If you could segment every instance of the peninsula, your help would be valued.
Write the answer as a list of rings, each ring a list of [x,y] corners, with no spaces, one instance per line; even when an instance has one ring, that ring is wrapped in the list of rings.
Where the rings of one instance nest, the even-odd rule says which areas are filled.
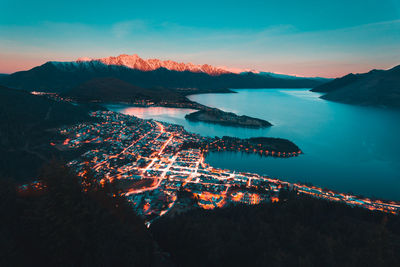
[[[255,128],[260,128],[269,127],[273,125],[268,121],[243,115],[240,116],[236,114],[231,112],[227,112],[214,108],[208,108],[210,109],[201,110],[188,114],[184,117],[190,121],[198,121],[217,124],[220,124],[228,126],[233,126]]]
[[[144,88],[128,83],[116,78],[108,77],[106,78],[96,78],[86,82],[64,93],[60,94],[61,97],[67,98],[80,103],[89,103],[93,102],[100,103],[120,103],[132,105],[136,105],[146,107],[156,106],[178,108],[184,108],[195,109],[197,111],[187,115],[186,119],[192,121],[199,121],[230,126],[256,128],[260,128],[272,126],[272,124],[267,121],[260,119],[242,115],[242,117],[231,112],[226,112],[219,109],[206,106],[190,100],[183,94],[174,90],[162,87],[156,88]],[[42,93],[54,98],[58,93]]]

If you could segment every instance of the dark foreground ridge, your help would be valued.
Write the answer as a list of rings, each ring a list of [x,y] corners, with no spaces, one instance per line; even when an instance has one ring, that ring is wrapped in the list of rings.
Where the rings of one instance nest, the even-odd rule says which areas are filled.
[[[60,136],[54,129],[64,125],[68,125],[91,120],[88,114],[89,108],[81,105],[77,106],[65,102],[55,101],[44,97],[36,96],[24,91],[21,91],[0,86],[0,152],[2,156],[0,158],[0,176],[12,177],[17,180],[30,180],[37,176],[38,168],[45,162],[54,157],[60,156],[59,151],[50,145],[50,140],[57,140]],[[68,154],[64,154],[65,159],[69,158]]]
[[[194,210],[178,215],[164,217],[154,223],[150,229],[160,246],[166,251],[171,253],[172,260],[179,266],[396,266],[400,264],[400,221],[398,216],[384,215],[380,213],[373,213],[362,209],[349,207],[343,204],[319,200],[304,196],[300,197],[294,192],[282,190],[277,203],[269,203],[252,206],[236,205],[221,209],[209,210]]]
[[[341,204],[297,195],[297,192],[284,189],[280,191],[278,201],[251,206],[241,205],[231,205],[223,209],[205,210],[195,209],[178,214],[171,212],[151,225],[150,229],[144,228],[143,219],[136,215],[124,197],[118,196],[112,184],[98,184],[89,171],[84,177],[78,177],[57,162],[52,162],[43,169],[40,176],[43,186],[38,190],[31,188],[20,190],[11,182],[7,182],[3,176],[0,180],[0,210],[3,216],[0,225],[0,266],[203,266],[319,266],[400,266],[400,217]],[[187,199],[185,192],[180,192],[178,198]]]
[[[255,128],[260,128],[272,126],[272,124],[264,120],[243,115],[239,116],[231,112],[225,112],[218,109],[209,109],[205,110],[202,110],[188,114],[184,117],[191,121],[198,121],[219,124],[229,126],[233,126]]]
[[[143,223],[142,219],[137,216],[125,200],[114,195],[112,186],[101,187],[88,175],[82,181],[59,162],[51,162],[41,170],[40,178],[44,186],[37,190],[30,188],[22,191],[17,189],[14,183],[7,181],[5,177],[0,177],[0,210],[2,217],[0,224],[0,266],[153,266],[156,258],[154,243]]]

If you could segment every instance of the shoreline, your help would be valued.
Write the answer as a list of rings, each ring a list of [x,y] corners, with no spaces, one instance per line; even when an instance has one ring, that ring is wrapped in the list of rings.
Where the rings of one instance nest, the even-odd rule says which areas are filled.
[[[296,145],[287,139],[275,138],[252,138],[244,139],[231,137],[215,138],[208,138],[186,132],[183,128],[178,125],[144,120],[133,116],[107,111],[98,111],[91,115],[101,119],[102,123],[89,123],[79,127],[74,126],[58,129],[64,132],[64,141],[60,140],[61,144],[71,149],[77,149],[88,142],[103,146],[111,133],[100,130],[111,125],[114,129],[116,123],[129,132],[132,126],[139,135],[126,142],[115,152],[113,142],[121,145],[121,139],[126,140],[123,134],[108,144],[108,156],[104,158],[97,156],[103,153],[96,149],[82,155],[68,164],[81,176],[85,174],[84,162],[91,163],[91,167],[96,171],[98,179],[104,179],[104,174],[111,173],[111,176],[106,176],[111,182],[116,179],[126,179],[131,182],[144,181],[148,178],[158,178],[152,184],[142,189],[129,190],[120,194],[129,197],[155,190],[179,190],[183,183],[187,184],[186,188],[198,194],[207,194],[209,185],[213,187],[214,195],[224,198],[230,187],[246,185],[246,189],[256,188],[265,189],[261,192],[277,195],[281,188],[289,188],[299,193],[326,200],[345,203],[351,206],[363,207],[372,211],[380,211],[395,214],[399,213],[400,203],[396,201],[382,201],[349,193],[340,193],[335,190],[311,185],[305,183],[293,182],[251,172],[240,171],[236,172],[231,169],[221,169],[204,162],[206,150],[224,146],[232,149],[257,147],[261,150],[274,148],[281,151],[290,151],[299,149]],[[133,153],[142,155],[140,159],[133,165],[122,160],[131,157]],[[113,158],[120,158],[119,166],[114,166],[111,172],[108,164]],[[158,141],[140,143],[142,139],[149,141],[154,140]],[[153,146],[150,150],[145,146],[149,143]],[[153,200],[156,206],[159,199],[155,197]],[[259,151],[252,149],[249,153],[256,153]],[[149,134],[148,129],[152,129],[154,134]],[[165,215],[167,210],[159,214],[159,216]],[[184,142],[176,142],[172,139],[180,140]],[[263,199],[260,193],[258,200]],[[145,144],[138,148],[137,144]],[[137,123],[127,123],[129,121]],[[297,153],[302,153],[300,149]],[[91,158],[96,160],[87,160]]]
[[[216,124],[224,126],[240,127],[245,128],[251,128],[256,129],[270,127],[274,125],[269,122],[265,120],[244,115],[238,115],[232,112],[227,112],[220,109],[207,106],[201,104],[190,100],[187,97],[188,102],[181,102],[173,103],[169,102],[159,103],[153,103],[149,104],[143,103],[115,102],[94,102],[101,105],[106,108],[108,106],[117,105],[139,107],[147,108],[156,107],[170,108],[185,109],[191,109],[195,111],[185,115],[185,119],[189,121],[196,122],[203,122],[212,124]]]

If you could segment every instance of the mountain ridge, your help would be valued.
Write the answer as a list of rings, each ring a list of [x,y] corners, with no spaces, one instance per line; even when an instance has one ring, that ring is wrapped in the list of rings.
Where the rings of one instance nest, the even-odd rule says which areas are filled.
[[[294,79],[281,78],[257,74],[250,72],[243,74],[238,74],[226,71],[207,65],[179,65],[175,65],[175,61],[157,61],[157,64],[147,65],[138,57],[128,57],[133,61],[117,61],[128,58],[123,56],[106,58],[105,63],[99,60],[83,59],[76,61],[66,62],[50,61],[26,71],[21,71],[5,76],[0,76],[0,84],[11,88],[33,91],[58,92],[64,92],[78,86],[83,83],[94,78],[113,77],[140,87],[147,88],[163,87],[178,90],[187,94],[206,92],[217,92],[225,91],[230,88],[312,88],[324,82],[313,79],[302,78]],[[136,62],[143,63],[139,67],[143,69],[131,68],[138,67]],[[159,62],[164,62],[171,63],[171,65],[163,65]]]
[[[188,63],[178,62],[171,60],[162,60],[154,58],[148,59],[144,59],[136,54],[130,55],[122,54],[116,57],[111,56],[109,57],[93,59],[84,57],[85,58],[79,58],[75,61],[78,63],[91,62],[100,62],[106,65],[110,65],[123,66],[128,68],[135,69],[143,71],[151,71],[163,68],[174,71],[181,71],[199,72],[206,73],[210,75],[217,75],[226,74],[231,72],[223,69],[206,64],[201,65],[197,65],[192,63]]]
[[[329,81],[333,80],[333,78],[317,77],[304,77],[300,76],[283,74],[279,73],[269,72],[261,71],[257,73],[261,75],[267,75],[278,78],[293,79],[312,79],[322,81]]]
[[[366,73],[356,74],[351,73],[342,77],[316,87],[310,91],[326,93],[326,94],[320,97],[323,99],[351,104],[372,106],[395,107],[400,108],[400,65],[399,65],[387,70],[378,70],[374,69]]]

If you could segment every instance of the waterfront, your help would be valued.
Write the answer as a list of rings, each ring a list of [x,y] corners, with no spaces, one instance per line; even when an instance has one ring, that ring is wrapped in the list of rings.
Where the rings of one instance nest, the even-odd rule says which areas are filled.
[[[265,138],[241,139],[228,137],[220,138],[203,137],[186,131],[181,126],[152,120],[146,120],[110,111],[99,111],[89,114],[96,120],[59,129],[59,133],[66,139],[51,144],[61,150],[69,150],[84,149],[88,144],[91,148],[67,164],[82,178],[82,186],[91,186],[90,179],[95,179],[100,187],[117,189],[113,193],[126,197],[138,215],[144,216],[148,228],[155,219],[168,213],[180,212],[197,207],[208,209],[227,206],[233,203],[255,204],[279,201],[281,190],[294,190],[301,194],[310,195],[314,197],[394,214],[399,214],[400,203],[376,201],[347,194],[339,193],[317,187],[288,182],[252,173],[238,172],[216,168],[204,162],[206,151],[216,151],[226,147],[233,151],[246,151],[251,154],[285,154],[290,157],[300,152],[296,146],[287,141]],[[31,188],[41,191],[46,190],[46,185],[35,184],[20,188],[20,194],[27,194]],[[88,168],[92,171],[88,177]]]
[[[304,154],[298,157],[285,159],[269,157],[260,158],[256,155],[242,155],[241,153],[223,152],[210,153],[205,161],[216,167],[255,172],[293,182],[299,181],[306,182],[340,191],[351,192],[388,199],[400,199],[400,143],[396,140],[400,133],[400,127],[398,123],[400,116],[400,112],[374,108],[351,106],[318,99],[319,94],[313,93],[305,89],[288,90],[284,89],[272,89],[252,90],[242,89],[236,94],[207,94],[190,96],[191,100],[210,106],[214,106],[226,111],[231,111],[241,115],[248,115],[270,121],[274,126],[264,129],[247,129],[214,125],[198,122],[190,122],[184,119],[187,110],[175,110],[167,112],[160,112],[160,108],[121,108],[117,111],[138,116],[144,118],[151,118],[183,125],[186,130],[208,136],[220,136],[227,135],[241,137],[265,136],[286,138],[292,141],[301,148]]]

